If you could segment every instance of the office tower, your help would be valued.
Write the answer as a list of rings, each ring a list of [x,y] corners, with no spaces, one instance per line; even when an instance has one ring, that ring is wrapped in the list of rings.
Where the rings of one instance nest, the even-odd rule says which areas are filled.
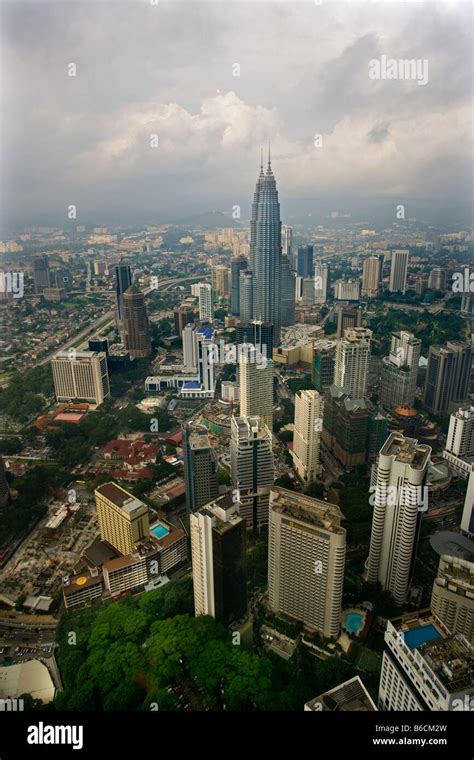
[[[130,287],[132,283],[132,277],[131,266],[120,264],[115,267],[115,281],[116,303],[116,319],[119,326],[123,320],[123,298],[124,294]]]
[[[324,400],[323,423],[322,439],[328,449],[333,455],[347,470],[360,465],[365,464],[367,460],[368,421],[369,413],[367,402],[362,399],[351,399],[345,390],[333,385],[326,392]]]
[[[383,589],[391,592],[397,605],[402,605],[406,602],[407,594],[412,575],[422,511],[426,506],[425,491],[426,472],[430,461],[431,447],[418,443],[417,439],[405,438],[401,433],[391,433],[380,452],[377,464],[373,469],[372,482],[374,497],[374,507],[369,555],[366,565],[368,582],[373,584],[380,582]]]
[[[338,507],[329,503],[278,487],[273,487],[270,497],[269,547],[268,556],[269,605],[275,614],[283,614],[302,622],[307,629],[317,632],[326,638],[338,638],[339,632],[346,546],[346,530],[341,526],[342,514]]]
[[[474,646],[474,563],[457,557],[442,555],[440,558],[437,577],[434,579],[430,608],[437,617],[452,634],[462,634]]]
[[[108,357],[109,349],[108,339],[90,339],[88,342],[88,350],[94,352],[105,353]]]
[[[345,329],[349,328],[360,327],[362,326],[362,310],[360,306],[346,304],[345,306],[341,304],[336,306],[337,322],[337,338],[342,338],[344,334]]]
[[[390,711],[436,711],[471,710],[474,703],[474,688],[472,676],[473,648],[462,635],[452,635],[428,609],[417,613],[411,612],[396,619],[388,620],[384,638],[386,646],[383,656],[378,699],[379,710]]]
[[[211,267],[211,286],[214,299],[217,300],[222,297],[230,295],[230,273],[228,268],[223,265],[216,265]]]
[[[74,349],[59,351],[51,361],[56,398],[58,402],[65,401],[81,401],[99,406],[110,394],[110,390],[106,354],[87,351],[81,351]]]
[[[254,311],[254,288],[255,290],[254,278],[252,272],[248,270],[241,270],[240,273],[240,318],[243,323],[252,320]]]
[[[337,341],[334,383],[341,388],[346,388],[351,399],[363,399],[366,389],[370,356],[371,330],[361,327],[349,328],[344,331],[344,337]]]
[[[360,298],[360,279],[348,279],[350,280],[339,279],[334,284],[334,299],[344,301],[358,301]]]
[[[288,257],[291,262],[292,255],[292,234],[293,230],[291,226],[286,225],[282,225],[282,255]]]
[[[227,625],[245,615],[247,606],[246,599],[245,553],[246,537],[245,522],[239,514],[239,505],[233,502],[230,495],[224,495],[206,504],[190,516],[190,528],[195,615],[209,615]]]
[[[240,316],[240,273],[248,269],[248,259],[242,255],[231,260],[231,313],[236,316]]]
[[[473,463],[469,476],[463,511],[461,522],[461,531],[470,538],[474,538],[474,465]]]
[[[428,289],[436,291],[441,291],[445,290],[446,286],[446,273],[444,269],[438,266],[432,269],[429,274],[428,281]]]
[[[5,509],[9,502],[9,495],[10,497],[8,482],[6,477],[5,464],[3,459],[0,455],[0,511]]]
[[[328,271],[328,266],[325,264],[316,263],[314,276],[315,280],[315,303],[321,305],[325,304],[327,300]]]
[[[190,306],[182,305],[174,310],[174,323],[175,335],[182,337],[183,331],[187,324],[192,324],[196,319],[196,315],[194,311]]]
[[[301,276],[303,278],[312,278],[313,274],[313,246],[309,245],[305,247],[299,247],[297,254],[297,269],[296,267],[297,276]]]
[[[265,355],[268,359],[272,359],[273,349],[273,325],[259,320],[253,320],[249,322],[236,325],[236,336],[235,341],[237,346],[247,343],[252,344],[256,347],[259,353]]]
[[[213,328],[207,325],[197,327],[194,332],[195,341],[195,346],[194,355],[197,361],[197,365],[199,380],[204,391],[214,394],[216,381],[215,376],[215,368],[216,364],[215,357],[216,353],[214,339],[215,332]]]
[[[298,302],[302,301],[303,293],[303,285],[304,281],[302,277],[296,276],[295,279],[295,301]]]
[[[302,278],[301,296],[301,300],[304,305],[313,305],[315,296],[315,283],[313,278]]]
[[[72,276],[69,269],[60,266],[51,271],[50,270],[50,275],[51,287],[59,289],[63,289],[67,291],[72,289],[73,283]]]
[[[472,350],[469,342],[451,341],[444,346],[434,345],[429,347],[428,362],[423,402],[427,409],[434,415],[447,414],[455,404],[462,405],[468,397],[472,364]]]
[[[290,259],[286,256],[282,256],[281,263],[281,327],[292,326],[295,322],[295,277],[291,267]]]
[[[421,353],[421,341],[411,333],[404,331],[392,334],[391,345],[389,356],[382,359],[380,402],[386,409],[394,409],[400,406],[406,406],[413,407],[415,400],[418,367]]]
[[[149,355],[152,349],[148,317],[144,295],[134,283],[123,295],[123,343],[125,348],[129,353],[131,358],[143,358]]]
[[[245,417],[238,417],[232,416],[231,423],[230,459],[231,466],[232,484],[240,503],[240,514],[245,520],[247,528],[259,529],[263,525],[267,525],[269,518],[269,501],[270,489],[274,481],[274,463],[272,447],[272,434],[266,425],[257,416]]]
[[[392,253],[389,287],[389,292],[400,292],[405,293],[407,288],[407,274],[409,254],[409,250],[393,250]]]
[[[320,455],[320,444],[323,416],[323,402],[317,390],[303,390],[295,395],[295,412],[292,456],[295,469],[301,480],[306,484],[315,480],[317,476],[321,474]]]
[[[242,344],[239,353],[239,374],[238,378],[239,384],[240,416],[244,417],[259,416],[271,432],[273,428],[273,361],[266,359],[252,344]]]
[[[48,257],[44,255],[33,256],[33,276],[35,293],[41,295],[45,288],[49,288],[51,285]]]
[[[415,276],[415,292],[417,296],[422,296],[427,287],[427,280],[426,275],[420,274]]]
[[[363,266],[362,289],[362,296],[373,298],[377,297],[380,288],[381,270],[381,259],[375,255],[365,259]]]
[[[205,428],[199,429],[193,428],[185,424],[182,429],[183,436],[182,441],[186,503],[187,511],[192,512],[218,496],[218,460],[216,452],[211,445]]]
[[[254,310],[253,314],[255,318],[270,322],[274,325],[274,342],[277,346],[280,340],[281,310],[281,234],[280,207],[278,199],[278,193],[269,155],[267,170],[264,175],[262,163],[255,191],[250,230],[251,265],[255,281],[254,298]]]
[[[335,356],[335,345],[329,346],[315,349],[314,354],[312,370],[312,383],[317,391],[322,392],[334,384]]]
[[[187,369],[196,368],[197,367],[195,324],[189,323],[184,327],[182,334],[183,354],[183,364]]]
[[[199,283],[198,293],[199,301],[199,317],[201,321],[212,321],[213,316],[212,295],[212,289],[210,283]]]
[[[378,711],[370,695],[359,676],[356,676],[312,699],[304,705],[304,711],[330,711],[334,712],[349,711]]]
[[[115,483],[109,482],[99,486],[95,491],[96,506],[101,539],[109,544],[123,555],[128,555],[132,553],[140,542],[148,538],[150,534],[149,525],[149,510],[147,505]]]
[[[460,408],[451,414],[447,438],[446,447],[443,453],[443,458],[464,478],[468,477],[471,470],[471,466],[474,461],[474,405],[469,405]]]

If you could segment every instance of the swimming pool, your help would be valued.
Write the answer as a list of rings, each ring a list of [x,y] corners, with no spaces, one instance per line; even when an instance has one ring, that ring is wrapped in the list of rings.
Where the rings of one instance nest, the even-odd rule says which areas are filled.
[[[162,538],[170,533],[170,530],[160,523],[157,523],[151,527],[150,531],[155,537],[159,539]]]
[[[417,648],[427,642],[440,637],[440,632],[431,624],[422,626],[418,626],[410,629],[404,633],[404,640],[408,647],[411,649]]]
[[[356,634],[360,632],[364,626],[365,619],[365,615],[363,613],[355,612],[348,612],[345,616],[342,622],[342,627],[346,629],[349,633]]]

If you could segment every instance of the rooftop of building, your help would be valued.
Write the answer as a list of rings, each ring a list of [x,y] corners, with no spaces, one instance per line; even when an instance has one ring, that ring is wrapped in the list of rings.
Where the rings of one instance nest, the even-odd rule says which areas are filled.
[[[405,438],[401,433],[391,433],[380,451],[380,455],[392,456],[399,462],[410,465],[413,469],[423,469],[426,465],[429,459],[431,452],[431,448],[425,444],[419,444],[417,439],[409,438]]]
[[[95,571],[88,571],[65,579],[63,583],[63,592],[66,596],[77,592],[82,589],[86,589],[93,586],[101,585],[103,581],[102,573]]]
[[[240,515],[238,503],[234,502],[230,493],[226,493],[205,505],[198,510],[198,513],[215,519],[213,529],[222,535],[243,521]]]
[[[81,359],[89,359],[93,357],[98,355],[98,352],[94,351],[74,349],[72,352],[70,348],[58,351],[53,358],[60,359],[78,360]]]
[[[320,695],[304,705],[306,710],[315,711],[376,711],[377,708],[364,685],[359,676],[355,677],[347,681]]]
[[[430,537],[430,544],[432,549],[440,556],[447,555],[469,561],[474,561],[474,542],[467,537],[453,531],[438,531]]]
[[[438,576],[435,580],[436,584],[446,587],[451,590],[463,589],[470,597],[474,599],[474,562],[447,555],[441,555],[438,572]]]
[[[338,506],[315,498],[280,487],[275,486],[271,488],[270,505],[270,509],[290,518],[297,520],[334,533],[345,534],[345,529],[341,527],[341,521],[343,516]]]
[[[140,500],[132,495],[120,486],[113,482],[109,482],[99,486],[94,493],[101,495],[110,501],[116,506],[129,513],[141,508],[148,511],[148,507]]]

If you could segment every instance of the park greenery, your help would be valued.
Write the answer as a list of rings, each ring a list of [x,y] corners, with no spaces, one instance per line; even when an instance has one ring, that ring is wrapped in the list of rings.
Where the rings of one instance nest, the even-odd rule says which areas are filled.
[[[459,315],[442,312],[438,314],[434,314],[427,311],[412,311],[400,308],[401,309],[389,309],[385,314],[381,309],[368,318],[368,325],[374,334],[374,340],[372,346],[373,355],[387,356],[389,351],[392,332],[403,330],[413,332],[422,342],[422,354],[426,356],[431,345],[442,344],[452,340],[461,340],[465,334],[466,323]]]
[[[47,401],[53,394],[53,383],[50,364],[36,367],[26,372],[14,374],[11,378],[9,385],[5,388],[0,389],[0,412],[20,422],[26,422],[35,414],[39,413],[45,406]]]

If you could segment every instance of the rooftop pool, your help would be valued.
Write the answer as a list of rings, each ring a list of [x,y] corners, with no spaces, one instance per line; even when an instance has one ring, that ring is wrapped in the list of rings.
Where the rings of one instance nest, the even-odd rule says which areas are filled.
[[[160,524],[159,522],[154,524],[154,525],[150,527],[150,531],[156,538],[160,539],[169,534],[170,530],[161,523]]]
[[[350,611],[343,618],[342,623],[342,627],[350,633],[357,635],[363,628],[365,623],[365,614],[360,612]]]
[[[424,644],[429,641],[440,638],[440,633],[433,624],[426,624],[428,625],[414,627],[403,633],[404,639],[405,642],[410,649],[414,649]]]

